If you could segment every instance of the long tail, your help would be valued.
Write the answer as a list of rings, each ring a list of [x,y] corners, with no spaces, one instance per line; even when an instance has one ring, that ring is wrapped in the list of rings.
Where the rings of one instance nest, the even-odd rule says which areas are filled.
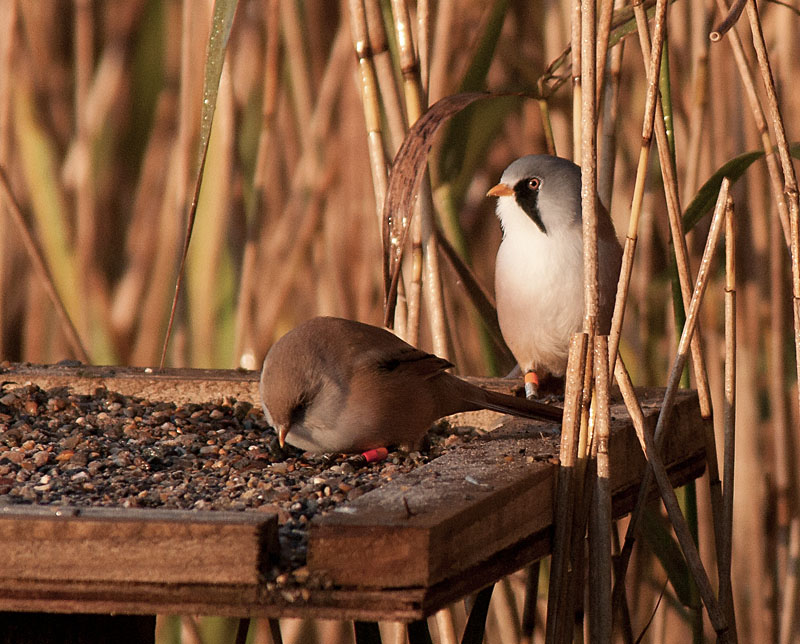
[[[469,385],[471,391],[465,396],[478,406],[496,411],[539,420],[561,421],[563,416],[563,409],[556,406],[505,394],[493,391],[462,381]]]

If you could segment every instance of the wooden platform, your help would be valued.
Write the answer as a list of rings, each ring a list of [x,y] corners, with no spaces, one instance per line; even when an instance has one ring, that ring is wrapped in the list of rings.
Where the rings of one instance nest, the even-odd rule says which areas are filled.
[[[6,556],[0,570],[0,611],[148,614],[167,613],[243,616],[311,616],[336,619],[409,621],[421,618],[549,553],[557,463],[553,457],[555,425],[514,419],[480,440],[465,445],[364,495],[336,511],[317,517],[311,526],[308,561],[309,583],[270,590],[261,578],[268,557],[276,556],[275,517],[253,512],[238,513],[116,509],[89,509],[77,513],[30,506],[0,507],[0,549]],[[42,387],[69,386],[78,392],[92,392],[98,387],[158,400],[199,402],[229,396],[257,403],[257,376],[254,372],[170,370],[158,374],[132,368],[2,365],[0,375],[4,382],[33,382]],[[675,407],[664,458],[676,487],[700,475],[704,469],[704,452],[697,396],[692,392],[681,392]],[[621,516],[632,508],[644,463],[633,429],[622,404],[612,406],[611,460],[614,515]],[[663,390],[640,391],[648,422],[654,425]],[[492,381],[495,388],[508,388],[507,381]]]

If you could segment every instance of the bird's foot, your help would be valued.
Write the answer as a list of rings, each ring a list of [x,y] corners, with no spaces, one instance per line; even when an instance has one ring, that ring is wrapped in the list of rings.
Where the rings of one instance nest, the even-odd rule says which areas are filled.
[[[524,376],[524,380],[525,394],[527,399],[530,400],[537,398],[539,389],[539,378],[535,371],[527,371]]]

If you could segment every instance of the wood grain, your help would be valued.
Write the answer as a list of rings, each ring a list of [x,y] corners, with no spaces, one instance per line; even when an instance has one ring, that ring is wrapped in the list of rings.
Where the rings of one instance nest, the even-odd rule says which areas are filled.
[[[1,506],[0,511],[0,550],[3,554],[3,564],[0,568],[0,580],[75,581],[81,582],[215,584],[247,583],[258,584],[268,567],[270,557],[277,556],[277,518],[274,514],[109,508],[66,508],[34,506]]]
[[[70,511],[16,505],[0,508],[0,610],[145,614],[164,613],[407,621],[420,619],[549,553],[558,439],[552,424],[518,420],[506,421],[485,436],[360,497],[343,510],[314,519],[310,536],[309,566],[314,584],[289,591],[265,584],[261,575],[270,555],[276,553],[276,522],[259,513],[238,513],[92,508]],[[174,369],[148,373],[138,368],[12,365],[3,364],[0,373],[5,382],[33,382],[44,388],[69,385],[77,393],[92,393],[98,386],[156,401],[207,402],[230,396],[257,404],[257,372]],[[682,485],[703,473],[705,458],[696,392],[681,392],[669,422],[670,434],[663,452],[673,485]],[[614,515],[618,517],[631,510],[645,464],[633,428],[621,403],[612,406],[610,453]],[[653,426],[664,390],[639,391],[648,420]],[[491,429],[501,416],[477,413],[449,420]],[[481,380],[479,384],[506,391],[519,385],[515,380]]]
[[[541,452],[542,435],[552,434],[552,424],[513,419],[480,441],[468,444],[348,504],[346,511],[332,512],[313,520],[309,545],[309,568],[328,577],[335,585],[392,588],[433,585],[454,576],[516,542],[539,532],[545,539],[553,518],[554,485],[557,462],[532,462],[531,456]],[[609,451],[612,468],[611,484],[617,516],[625,511],[641,477],[644,459],[622,403],[611,406],[612,426]],[[703,454],[703,440],[692,419],[700,418],[697,400],[693,392],[684,392],[676,404],[671,423],[672,433],[663,453],[667,466],[676,469]],[[655,389],[643,401],[648,422],[655,425],[660,391]]]
[[[153,401],[173,402],[177,404],[200,403],[231,397],[254,404],[260,404],[258,389],[259,371],[169,368],[161,369],[138,367],[71,365],[43,365],[7,363],[0,365],[0,379],[21,385],[31,381],[44,389],[59,387],[68,387],[76,394],[92,394],[99,386],[127,396],[134,396]]]

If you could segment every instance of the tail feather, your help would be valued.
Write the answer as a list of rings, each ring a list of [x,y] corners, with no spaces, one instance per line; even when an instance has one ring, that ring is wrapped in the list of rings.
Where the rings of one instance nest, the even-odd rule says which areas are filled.
[[[487,409],[529,418],[541,420],[561,421],[563,416],[563,409],[549,404],[492,391],[480,388],[485,397],[479,404]]]

